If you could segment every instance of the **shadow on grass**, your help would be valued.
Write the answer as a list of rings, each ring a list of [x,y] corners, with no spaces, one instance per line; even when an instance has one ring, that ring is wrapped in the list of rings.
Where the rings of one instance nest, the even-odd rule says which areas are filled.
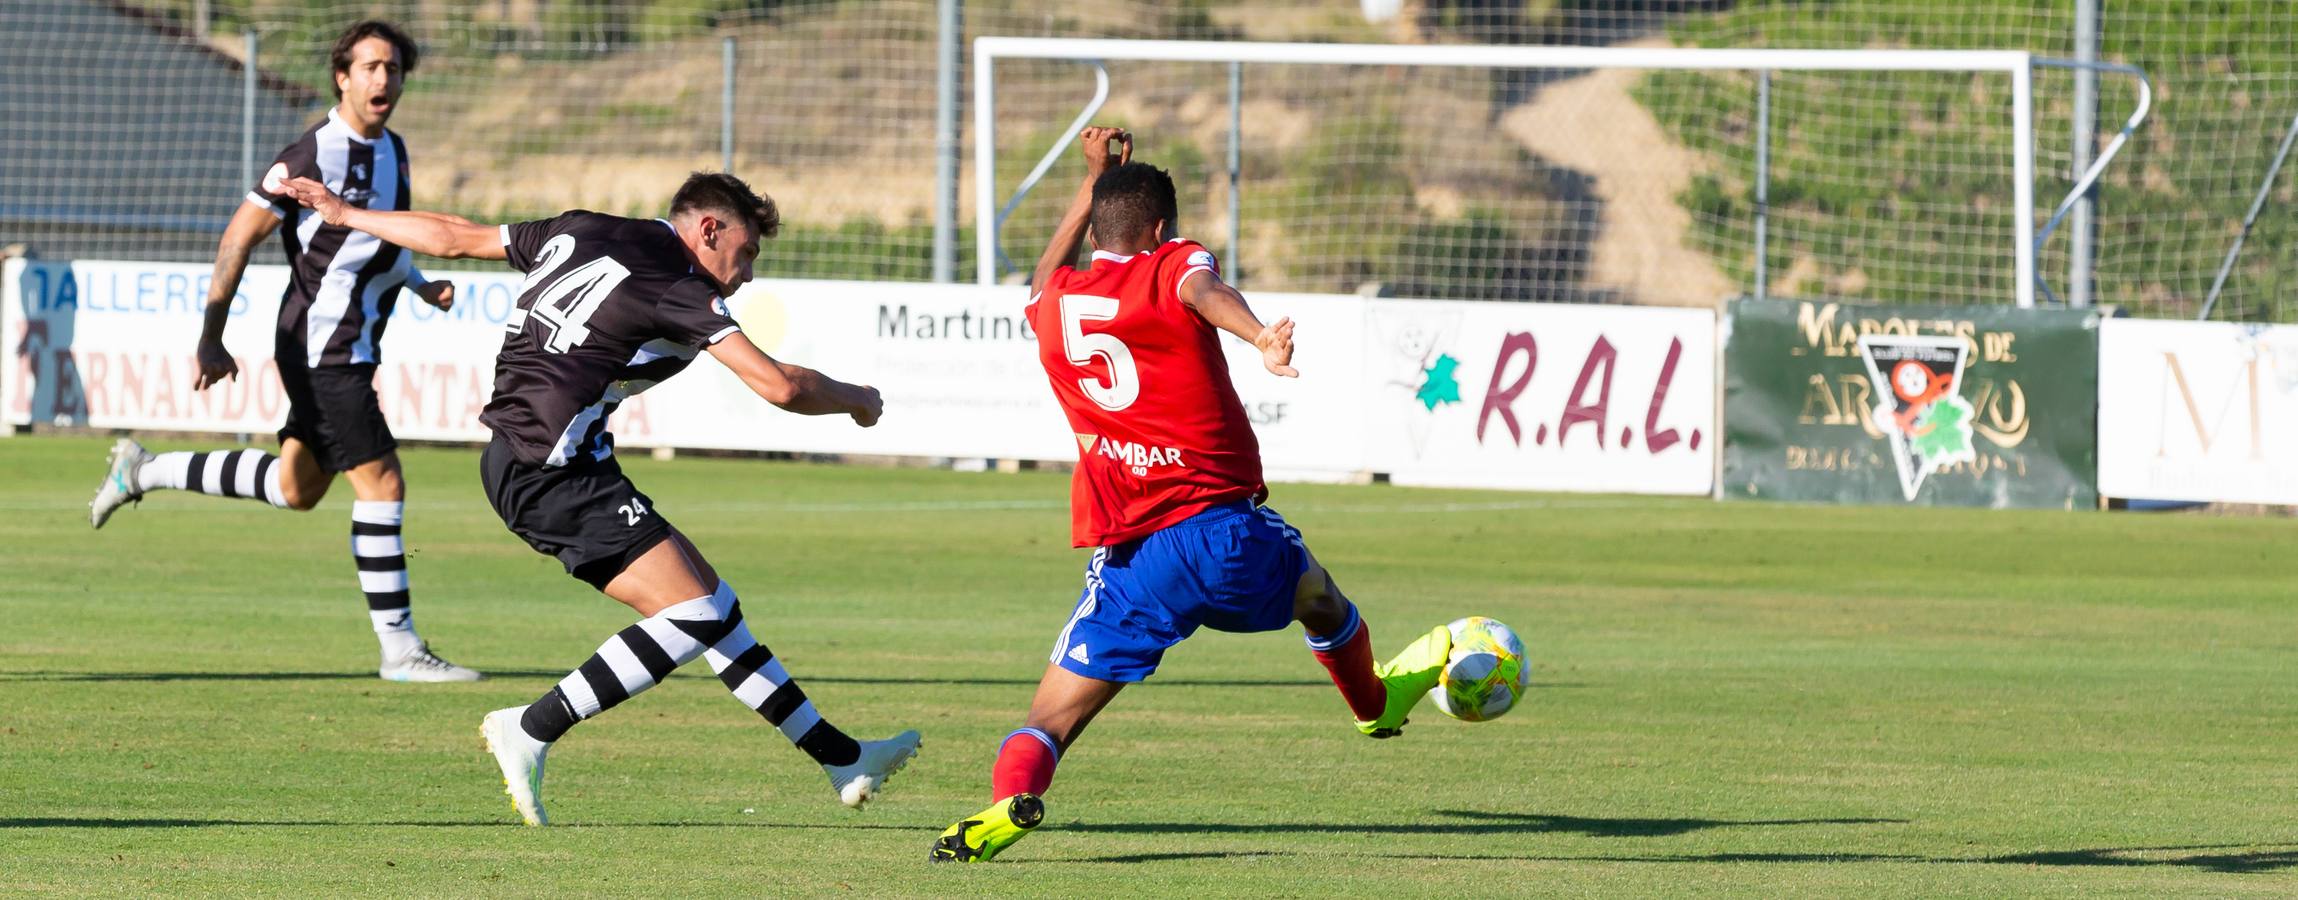
[[[397,827],[445,828],[525,828],[523,824],[515,820],[457,821],[351,821],[60,817],[27,817],[19,818],[0,818],[0,829],[146,829]],[[931,833],[932,827],[925,824],[863,823],[797,823],[766,821],[736,822],[693,821],[689,822],[617,822],[554,824],[549,829],[707,828],[767,828],[791,830],[893,830]]]
[[[350,672],[20,672],[0,673],[0,683],[81,683],[242,682],[292,681],[381,681],[373,670]],[[549,672],[541,670],[491,670],[486,673],[489,678],[564,677],[565,671]]]
[[[2229,874],[2267,873],[2298,867],[2298,844],[2219,844],[2152,847],[2099,848],[1970,857],[1869,853],[1754,853],[1583,855],[1363,853],[1248,849],[1141,853],[1071,859],[1019,859],[1010,862],[1044,865],[1084,863],[1118,864],[1287,857],[1352,857],[1428,861],[1492,861],[1708,864],[1730,863],[1831,864],[1874,862],[1961,865],[1982,864],[2057,867],[2141,867],[2186,868]],[[1836,824],[1896,824],[1906,820],[1868,818],[1752,820],[1663,819],[1612,819],[1445,811],[1447,815],[1483,818],[1487,822],[1343,825],[1250,825],[1135,823],[1054,826],[1048,830],[1109,833],[1282,833],[1465,834],[1567,832],[1596,836],[1670,836],[1707,828]],[[368,822],[149,818],[25,817],[0,819],[0,829],[164,829],[313,827],[524,828],[514,821],[380,821]],[[555,825],[553,829],[740,828],[930,831],[930,825],[887,823],[787,823],[761,822],[652,822]]]
[[[2040,852],[1993,857],[1983,861],[2044,866],[2183,866],[2228,873],[2266,872],[2298,867],[2298,845],[2267,845],[2274,849],[2247,853],[2197,853],[2186,856],[2155,858],[2126,856],[2121,854],[2170,854],[2197,851],[2240,849],[2257,845],[2223,844],[2153,848],[2117,848]]]
[[[372,670],[337,672],[0,672],[0,683],[154,683],[183,682],[356,681],[380,681]],[[800,683],[902,686],[1001,686],[1032,687],[1038,684],[1037,678],[954,678],[865,676],[798,676]],[[1153,686],[1192,687],[1298,688],[1331,688],[1331,681],[1299,679],[1266,680],[1157,679],[1148,683]],[[566,677],[568,669],[485,669],[488,680],[528,678],[557,680]]]
[[[1346,824],[1340,823],[1078,823],[1053,827],[1066,831],[1131,834],[1295,834],[1300,833],[1418,835],[1459,835],[1567,833],[1596,837],[1664,837],[1717,828],[1814,825],[1905,824],[1903,819],[1855,818],[1752,820],[1724,820],[1685,818],[1603,818],[1449,810],[1439,810],[1437,815],[1463,821]]]
[[[1508,859],[1555,862],[1708,863],[1845,863],[1876,862],[1964,865],[1983,864],[2062,867],[2148,867],[2189,868],[2235,874],[2270,872],[2298,866],[2298,844],[2227,844],[2190,846],[2099,848],[1972,857],[1945,857],[1908,854],[1834,853],[1726,853],[1687,855],[1585,856],[1508,856],[1396,854],[1392,858],[1422,860],[1475,860]],[[2214,853],[2194,851],[2243,849],[2252,847],[2269,848],[2246,853]]]
[[[2177,846],[2100,848],[1969,857],[1868,853],[1744,853],[1557,856],[1553,855],[1404,853],[1348,854],[1278,850],[1192,851],[1126,854],[1070,860],[1015,860],[1044,863],[1073,862],[1127,864],[1179,861],[1342,855],[1421,861],[1492,861],[1711,864],[1739,863],[1812,864],[1872,863],[1907,863],[1953,865],[2011,865],[2053,867],[2133,867],[2182,868],[2229,874],[2255,874],[2298,868],[2298,844],[2222,844]],[[1895,820],[1795,820],[1723,822],[1718,825],[1768,825],[1884,822]],[[1357,830],[1372,833],[1451,833],[1424,830],[1416,826],[1367,826]],[[1595,831],[1590,834],[1645,834],[1640,831]],[[1072,826],[1067,830],[1124,830],[1120,827],[1091,829]],[[1627,822],[1672,820],[1617,820]],[[2250,852],[2205,852],[2243,850]]]

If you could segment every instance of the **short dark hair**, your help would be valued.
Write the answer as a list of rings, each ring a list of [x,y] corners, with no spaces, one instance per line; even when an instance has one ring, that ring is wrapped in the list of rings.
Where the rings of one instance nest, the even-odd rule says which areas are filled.
[[[417,66],[419,51],[414,41],[396,26],[382,20],[363,20],[351,26],[336,40],[331,53],[331,66],[334,73],[346,73],[350,70],[352,49],[360,42],[371,37],[380,37],[392,44],[397,51],[403,72],[412,72]],[[338,85],[333,91],[339,99],[343,93]]]
[[[1089,224],[1093,233],[1102,241],[1129,238],[1161,220],[1170,223],[1177,221],[1177,202],[1174,184],[1167,171],[1139,162],[1129,162],[1112,168],[1097,178],[1092,189],[1092,202]]]
[[[776,204],[772,200],[757,193],[745,182],[731,174],[718,172],[693,172],[673,196],[670,213],[675,217],[691,212],[705,211],[743,219],[761,240],[774,237],[778,232],[781,222]]]

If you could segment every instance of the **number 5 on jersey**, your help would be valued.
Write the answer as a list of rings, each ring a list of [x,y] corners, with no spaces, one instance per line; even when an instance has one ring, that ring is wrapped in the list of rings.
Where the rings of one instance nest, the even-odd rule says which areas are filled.
[[[1071,294],[1060,297],[1064,351],[1069,362],[1081,366],[1101,357],[1108,371],[1108,383],[1090,376],[1077,379],[1080,389],[1098,405],[1113,412],[1126,409],[1138,399],[1141,383],[1131,349],[1113,334],[1084,332],[1083,323],[1087,321],[1103,322],[1115,320],[1120,308],[1119,301],[1113,298]]]

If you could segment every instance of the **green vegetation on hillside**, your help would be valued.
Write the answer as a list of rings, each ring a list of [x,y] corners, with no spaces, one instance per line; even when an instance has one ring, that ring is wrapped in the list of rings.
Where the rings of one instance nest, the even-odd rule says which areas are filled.
[[[934,23],[930,5],[834,0],[631,0],[464,5],[425,0],[370,3],[212,0],[214,32],[259,28],[265,69],[326,94],[325,45],[348,18],[375,14],[415,23],[427,51],[400,126],[418,137],[419,177],[447,209],[487,219],[545,214],[570,205],[651,214],[663,181],[718,161],[719,38],[738,39],[736,165],[802,206],[786,239],[806,274],[878,278],[928,273]],[[1113,66],[1115,95],[1105,117],[1144,132],[1146,157],[1176,171],[1188,227],[1261,289],[1349,291],[1380,281],[1394,294],[1483,299],[1604,299],[1585,280],[1607,217],[1588,177],[1530,155],[1500,133],[1500,114],[1538,94],[1555,73],[1248,66],[1242,248],[1226,245],[1226,77],[1220,66]],[[1775,77],[1768,273],[1776,292],[1888,301],[2007,302],[2013,294],[2008,80],[2000,75],[1780,75]],[[2104,8],[2102,58],[2145,66],[2157,85],[2155,113],[2108,172],[2098,197],[2096,300],[2157,316],[2193,315],[2298,99],[2286,4],[2265,0],[2131,0]],[[1303,0],[1238,7],[1203,1],[1085,5],[990,0],[965,4],[968,33],[1144,38],[1601,44],[1655,36],[1698,47],[2021,49],[2070,56],[2072,14],[2064,0],[1957,0],[1843,3],[1703,0],[1428,0],[1404,25],[1370,26],[1343,0]],[[1689,235],[1736,284],[1752,278],[1754,78],[1742,73],[1650,73],[1635,93],[1677,140],[1707,161],[1677,200],[1693,217]],[[1078,65],[1008,63],[1000,74],[1000,191],[1010,190],[1083,99]],[[2284,177],[2218,309],[2222,318],[2298,320],[2298,190]],[[2072,75],[2049,69],[2036,74],[2039,220],[2067,190]],[[1026,261],[1056,216],[1075,166],[1067,160],[1006,224],[1006,254]],[[2133,101],[2126,77],[2101,76],[2098,132],[2110,136]],[[2064,291],[2069,237],[2063,230],[2044,247],[2040,270]],[[184,24],[192,0],[141,0],[137,5]]]
[[[1776,277],[1803,261],[1820,265],[1806,292],[1859,298],[1948,302],[2005,302],[2010,295],[2009,87],[2003,76],[1779,75],[1774,79],[1771,273]],[[2287,40],[2291,13],[2283,4],[2242,0],[2132,0],[2108,5],[2099,57],[2142,66],[2156,84],[2154,113],[2107,172],[2101,187],[2095,300],[2159,316],[2193,316],[2298,102],[2287,86],[2298,66]],[[2071,56],[2071,6],[2061,0],[1843,5],[1751,0],[1726,11],[1678,18],[1668,32],[1681,46],[1806,48],[2025,49],[2049,56]],[[1639,96],[1685,143],[1720,162],[1682,197],[1719,263],[1743,282],[1751,265],[1753,78],[1740,74],[1671,73],[1647,77]],[[2298,287],[2298,224],[2287,174],[2251,238],[2218,317],[2298,319],[2298,305],[2283,300]],[[2043,69],[2036,75],[2037,225],[2066,192],[2072,75]],[[2135,103],[2128,77],[2108,72],[2099,78],[2098,132],[2103,143]],[[2054,235],[2039,262],[2055,288],[2065,291],[2067,234]]]

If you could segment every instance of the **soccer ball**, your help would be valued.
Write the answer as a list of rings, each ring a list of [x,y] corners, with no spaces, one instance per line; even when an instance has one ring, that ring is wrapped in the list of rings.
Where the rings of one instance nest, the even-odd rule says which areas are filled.
[[[1438,686],[1429,693],[1443,714],[1459,720],[1473,722],[1495,719],[1512,709],[1529,686],[1531,667],[1521,642],[1512,629],[1495,619],[1473,616],[1450,622],[1451,649]]]

